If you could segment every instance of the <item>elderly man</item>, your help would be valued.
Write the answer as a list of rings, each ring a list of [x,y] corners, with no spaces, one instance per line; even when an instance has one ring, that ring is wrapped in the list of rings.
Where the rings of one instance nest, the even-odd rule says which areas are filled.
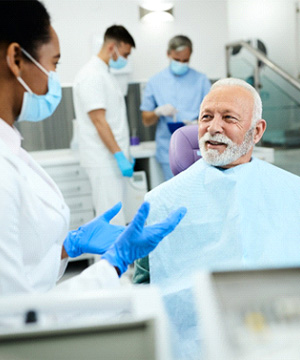
[[[162,290],[167,307],[176,331],[180,336],[181,351],[185,354],[196,352],[197,347],[196,320],[191,289],[194,274],[197,270],[205,268],[210,269],[247,268],[270,266],[284,266],[300,264],[300,178],[272,165],[252,157],[253,146],[261,139],[266,127],[266,122],[262,118],[262,104],[259,95],[253,87],[242,80],[234,79],[224,79],[215,83],[201,105],[199,119],[199,142],[202,158],[185,171],[148,193],[146,198],[152,205],[149,223],[164,216],[171,209],[184,204],[188,209],[188,214],[178,228],[177,232],[171,235],[150,255],[150,282],[158,285]],[[137,263],[135,282],[147,281],[147,260],[142,259]],[[190,357],[182,355],[185,359]]]

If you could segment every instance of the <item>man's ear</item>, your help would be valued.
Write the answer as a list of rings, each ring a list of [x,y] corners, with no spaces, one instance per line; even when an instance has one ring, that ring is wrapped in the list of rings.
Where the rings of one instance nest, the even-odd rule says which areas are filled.
[[[19,44],[17,43],[11,43],[8,47],[6,51],[6,56],[7,64],[9,68],[16,77],[20,75],[22,65],[24,60],[23,60],[21,48]]]
[[[265,120],[263,119],[259,119],[261,120],[258,120],[255,126],[254,141],[256,145],[259,142],[263,135],[266,129],[266,127],[267,125]]]
[[[113,41],[109,41],[107,44],[107,49],[111,52],[113,52],[116,45],[117,44]]]
[[[113,41],[109,41],[107,44],[107,50],[110,57],[111,55],[113,59],[116,60],[117,56],[115,53],[115,49],[116,43]]]

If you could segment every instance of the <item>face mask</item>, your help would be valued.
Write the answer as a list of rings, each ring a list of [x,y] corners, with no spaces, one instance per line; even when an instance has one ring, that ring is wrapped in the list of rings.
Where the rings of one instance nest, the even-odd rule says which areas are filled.
[[[117,60],[113,60],[112,57],[109,61],[109,66],[114,69],[119,69],[124,68],[127,64],[127,59],[125,59],[122,55],[121,57],[116,47],[115,50],[117,54],[118,57]]]
[[[38,95],[34,94],[27,84],[24,81],[21,77],[17,77],[17,79],[22,85],[25,88],[26,92],[24,93],[22,106],[20,114],[16,121],[26,121],[37,122],[43,120],[48,117],[52,115],[57,107],[61,100],[62,94],[61,86],[58,77],[57,73],[52,71],[49,72],[28,53],[23,49],[21,49],[24,54],[42,71],[48,76],[48,92],[44,95]]]
[[[176,75],[180,75],[179,76],[183,75],[187,73],[189,69],[189,67],[188,63],[182,63],[178,61],[174,60],[172,60],[170,64],[171,71]]]

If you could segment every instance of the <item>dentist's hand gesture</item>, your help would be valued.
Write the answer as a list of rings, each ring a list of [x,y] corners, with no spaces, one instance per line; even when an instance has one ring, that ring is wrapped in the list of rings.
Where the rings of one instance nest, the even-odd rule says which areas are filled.
[[[104,254],[101,258],[107,260],[112,265],[118,269],[120,277],[127,269],[128,265],[132,264],[137,259],[145,257],[153,250],[154,250],[161,240],[167,235],[174,230],[186,213],[186,208],[182,207],[171,213],[166,219],[159,223],[148,226],[144,226],[146,220],[150,209],[150,205],[148,202],[144,202],[139,209],[133,220],[125,230]]]
[[[64,242],[64,248],[69,257],[76,257],[84,253],[99,254],[103,254],[126,228],[123,226],[114,225],[110,224],[110,220],[115,217],[122,207],[122,203],[120,202],[114,206],[103,214],[104,215],[99,216],[88,223],[80,227],[76,230],[69,232]]]

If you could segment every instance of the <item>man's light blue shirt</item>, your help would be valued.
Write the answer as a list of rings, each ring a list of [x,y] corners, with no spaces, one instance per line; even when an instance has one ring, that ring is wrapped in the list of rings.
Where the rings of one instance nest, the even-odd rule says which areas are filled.
[[[153,111],[156,107],[167,104],[173,105],[178,111],[177,116],[177,121],[191,121],[198,118],[200,105],[204,97],[210,90],[211,84],[206,75],[190,68],[186,74],[181,76],[174,75],[168,67],[152,77],[147,84],[144,92],[143,99],[140,109],[142,111]],[[161,116],[157,125],[155,140],[157,148],[156,153],[157,160],[161,163],[169,163],[169,145],[171,134],[167,126],[167,122],[173,121],[172,117],[167,117]]]

